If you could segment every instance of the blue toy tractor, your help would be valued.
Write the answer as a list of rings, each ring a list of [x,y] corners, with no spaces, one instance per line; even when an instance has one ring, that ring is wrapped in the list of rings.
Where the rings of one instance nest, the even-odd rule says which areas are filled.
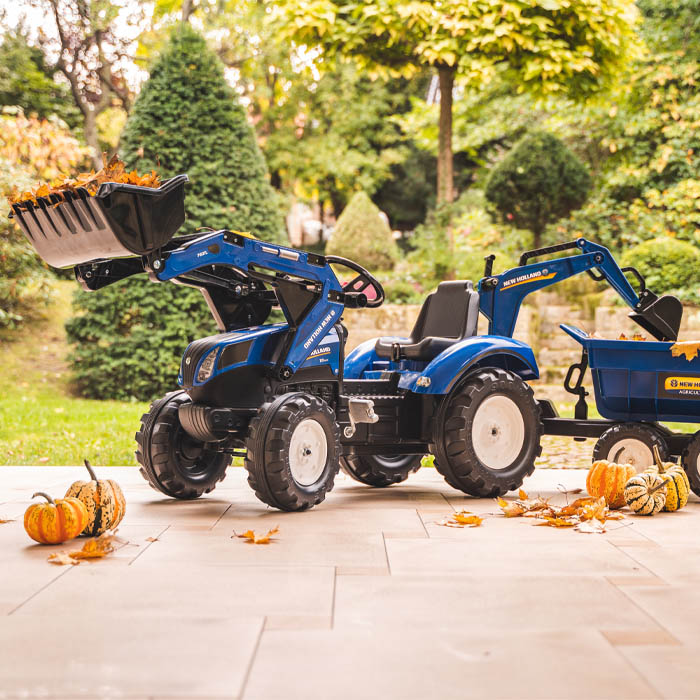
[[[220,332],[193,342],[185,350],[178,378],[179,389],[152,403],[136,436],[141,472],[154,488],[177,499],[192,499],[211,491],[225,474],[233,456],[243,456],[254,493],[266,504],[287,511],[305,510],[323,501],[340,466],[357,481],[377,488],[399,483],[420,467],[422,454],[433,452],[437,468],[451,486],[474,496],[496,496],[518,488],[533,470],[543,433],[599,438],[606,457],[658,445],[664,458],[689,441],[657,427],[657,398],[647,396],[657,378],[644,380],[645,404],[637,395],[633,367],[619,367],[634,350],[624,348],[614,369],[606,366],[611,351],[597,348],[595,340],[566,328],[584,347],[582,362],[571,367],[565,386],[579,397],[575,419],[559,418],[551,402],[536,400],[528,383],[540,375],[531,347],[512,337],[522,299],[531,292],[583,271],[609,282],[633,309],[633,317],[666,348],[677,335],[682,309],[676,298],[654,296],[636,270],[619,268],[606,248],[583,240],[524,253],[519,267],[493,276],[491,255],[476,290],[470,281],[445,281],[426,298],[410,336],[369,340],[345,355],[344,310],[379,306],[385,298],[381,283],[353,261],[291,249],[229,230],[172,238],[184,220],[184,176],[177,176],[156,189],[108,183],[93,198],[80,190],[63,198],[15,204],[12,213],[43,260],[56,267],[74,266],[76,277],[91,292],[143,271],[155,282],[171,281],[201,289]],[[599,408],[611,420],[588,420],[582,379],[590,357],[606,368],[593,370]],[[353,281],[341,286],[333,267],[352,270]],[[531,259],[572,249],[577,254],[536,262]],[[274,306],[281,309],[286,322],[266,323]],[[489,319],[488,335],[477,335],[479,313]],[[637,295],[623,273],[635,274],[642,289]]]

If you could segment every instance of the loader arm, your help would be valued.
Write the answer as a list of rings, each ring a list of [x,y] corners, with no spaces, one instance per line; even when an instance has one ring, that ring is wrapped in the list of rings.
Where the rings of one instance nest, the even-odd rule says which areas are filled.
[[[340,321],[344,309],[380,305],[383,300],[383,290],[379,282],[356,264],[341,258],[327,257],[262,241],[234,232],[223,230],[190,238],[181,246],[164,248],[147,257],[93,262],[76,266],[76,276],[86,289],[95,290],[130,275],[146,271],[153,282],[171,281],[200,289],[221,331],[231,331],[264,323],[273,305],[279,304],[289,327],[286,338],[276,360],[278,374],[287,379],[298,369],[332,328]],[[369,302],[363,290],[367,285],[357,287],[350,283],[354,292],[342,287],[330,265],[331,261],[362,273],[353,282],[364,276],[377,291],[377,298]]]
[[[526,252],[521,257],[519,266],[496,275],[489,274],[493,256],[487,259],[486,276],[479,282],[480,310],[489,321],[489,334],[512,337],[522,301],[530,293],[560,282],[585,271],[596,281],[607,281],[633,311],[630,315],[637,323],[659,340],[676,340],[682,313],[682,305],[675,297],[665,296],[659,297],[647,288],[641,275],[635,268],[620,268],[606,247],[581,238],[575,241]],[[549,255],[571,249],[579,250],[579,254],[527,264],[529,259]],[[640,284],[640,293],[636,292],[625,276],[625,272],[633,273]]]

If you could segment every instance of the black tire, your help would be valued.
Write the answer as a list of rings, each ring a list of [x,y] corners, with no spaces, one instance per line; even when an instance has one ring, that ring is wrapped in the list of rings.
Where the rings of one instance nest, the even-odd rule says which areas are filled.
[[[632,464],[639,473],[654,464],[654,446],[658,448],[662,461],[668,461],[669,456],[667,443],[660,431],[653,426],[648,424],[631,422],[612,426],[605,431],[596,442],[593,452],[593,461],[604,460],[617,463]],[[648,464],[642,464],[641,461],[648,461]]]
[[[191,401],[184,391],[176,391],[168,394],[161,399],[152,403],[149,412],[141,417],[141,428],[135,437],[138,447],[136,457],[141,466],[140,472],[153,488],[171,497],[184,500],[195,499],[213,490],[218,482],[222,480],[231,461],[231,456],[206,447],[205,443],[197,441],[186,433],[179,422],[178,411],[181,404]]]
[[[697,432],[687,445],[682,454],[681,459],[681,463],[690,483],[691,489],[696,495],[700,496],[700,432]]]
[[[367,455],[359,456],[355,455],[341,458],[340,463],[342,470],[357,481],[370,486],[382,488],[405,481],[409,476],[420,468],[422,455]]]
[[[444,400],[437,417],[431,450],[435,457],[435,466],[450,486],[473,496],[484,497],[500,496],[521,486],[525,477],[533,473],[535,460],[541,453],[540,441],[542,430],[540,411],[530,386],[513,373],[498,368],[489,368],[473,372]],[[516,430],[515,443],[507,446],[507,436],[511,435]],[[486,400],[503,397],[499,404],[485,404]],[[501,425],[495,422],[489,428],[489,421],[501,421]],[[480,433],[475,442],[475,430]]]
[[[332,488],[339,468],[340,442],[340,433],[334,412],[328,404],[313,395],[295,392],[278,397],[274,401],[264,404],[250,423],[246,444],[247,452],[245,464],[249,474],[248,481],[259,499],[270,506],[286,511],[302,511],[321,503]],[[318,439],[313,450],[302,441],[297,445],[293,444],[295,432],[303,422],[302,431],[312,431],[314,439]],[[309,459],[309,473],[312,480],[308,483],[300,477],[299,471],[305,469],[307,455]],[[314,455],[319,459],[315,462],[311,461]],[[325,460],[321,454],[325,446]],[[303,423],[309,419],[313,423]],[[313,426],[314,421],[320,428]]]

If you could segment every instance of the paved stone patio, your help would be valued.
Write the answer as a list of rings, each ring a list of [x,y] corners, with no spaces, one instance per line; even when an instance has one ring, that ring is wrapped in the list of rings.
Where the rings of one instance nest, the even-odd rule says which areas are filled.
[[[123,484],[128,512],[118,532],[128,543],[106,559],[69,568],[50,565],[46,557],[57,548],[33,545],[23,531],[21,519],[30,495],[38,488],[60,496],[72,480],[85,477],[82,468],[4,467],[0,469],[0,518],[18,519],[0,526],[0,698],[52,697],[197,698],[527,698],[700,698],[700,501],[696,498],[681,512],[611,523],[603,536],[533,526],[532,520],[500,518],[494,501],[471,499],[447,486],[433,469],[423,469],[403,485],[384,490],[367,488],[341,476],[325,503],[308,513],[286,514],[266,509],[246,486],[244,470],[234,468],[211,496],[190,503],[163,499],[146,485],[134,467],[99,470]],[[542,469],[525,482],[526,491],[564,500],[560,490],[583,487],[586,471]],[[481,528],[450,529],[434,523],[457,508],[489,515]],[[266,547],[230,537],[251,527],[260,532],[279,524],[279,538]]]

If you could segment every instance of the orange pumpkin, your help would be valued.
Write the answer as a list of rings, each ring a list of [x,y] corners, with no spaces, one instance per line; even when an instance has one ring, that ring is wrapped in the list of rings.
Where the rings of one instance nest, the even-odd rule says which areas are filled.
[[[32,504],[25,513],[24,526],[27,533],[32,539],[41,544],[59,544],[79,536],[89,520],[86,506],[76,498],[54,499],[42,492],[34,493],[33,498],[40,496],[46,499],[47,503]]]
[[[589,494],[596,498],[603,497],[610,509],[619,509],[625,505],[624,488],[628,480],[637,473],[635,467],[629,464],[622,465],[604,460],[600,460],[593,463],[588,473],[586,487]]]

